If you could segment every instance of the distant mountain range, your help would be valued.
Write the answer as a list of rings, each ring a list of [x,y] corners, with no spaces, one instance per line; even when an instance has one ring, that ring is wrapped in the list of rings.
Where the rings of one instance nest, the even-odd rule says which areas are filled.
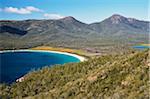
[[[25,20],[21,21],[7,20],[1,20],[0,23],[0,35],[1,39],[0,41],[1,45],[1,49],[23,48],[26,48],[41,45],[59,46],[68,47],[75,47],[77,48],[83,46],[81,47],[92,46],[98,46],[105,43],[107,44],[118,43],[124,43],[128,44],[135,43],[143,43],[148,42],[149,26],[150,22],[146,21],[142,21],[132,18],[127,18],[123,16],[115,14],[110,17],[100,22],[89,24],[88,24],[81,22],[70,16],[57,20]]]

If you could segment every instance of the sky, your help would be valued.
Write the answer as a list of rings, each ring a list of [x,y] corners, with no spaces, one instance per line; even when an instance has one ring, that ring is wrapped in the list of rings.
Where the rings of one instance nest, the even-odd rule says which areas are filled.
[[[128,17],[135,18],[141,20],[149,20],[150,16],[149,18],[148,12],[150,4],[149,0],[0,0],[0,20],[16,20],[35,19],[59,19],[68,16],[72,16],[81,21],[87,23],[99,22],[109,17],[114,14],[119,14],[123,16]]]

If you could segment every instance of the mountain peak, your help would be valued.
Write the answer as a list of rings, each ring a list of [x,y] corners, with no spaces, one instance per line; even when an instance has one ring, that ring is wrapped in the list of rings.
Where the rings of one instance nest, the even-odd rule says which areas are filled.
[[[112,15],[109,19],[111,20],[112,24],[117,24],[125,20],[126,18],[118,14],[116,14]]]
[[[120,17],[120,18],[124,16],[118,14],[114,14],[110,17]]]
[[[71,16],[68,16],[63,18],[61,19],[63,20],[69,21],[76,20],[75,18]]]

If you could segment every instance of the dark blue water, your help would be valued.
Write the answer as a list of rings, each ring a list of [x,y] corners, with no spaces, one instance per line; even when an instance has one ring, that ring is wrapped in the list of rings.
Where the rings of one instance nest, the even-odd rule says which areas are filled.
[[[79,62],[80,60],[72,56],[62,54],[46,52],[31,52],[24,51],[20,52],[8,52],[0,53],[1,62],[0,67],[0,74],[1,78],[0,79],[0,83],[11,83],[15,81],[19,78],[26,74],[27,73],[32,70],[35,70],[40,68],[44,66],[51,66],[57,64],[62,64],[72,62]]]
[[[133,46],[133,48],[143,50],[143,49],[147,49],[150,48],[150,46],[146,46],[138,45],[137,46]]]

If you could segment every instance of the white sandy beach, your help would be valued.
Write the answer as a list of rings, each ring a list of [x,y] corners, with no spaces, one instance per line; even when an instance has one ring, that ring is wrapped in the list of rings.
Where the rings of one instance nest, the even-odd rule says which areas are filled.
[[[75,54],[64,52],[57,51],[53,51],[41,50],[32,50],[24,49],[22,50],[8,50],[0,51],[0,53],[9,52],[19,52],[23,51],[34,52],[47,52],[54,53],[67,55],[72,56],[77,58],[82,62],[87,60],[83,57]]]

